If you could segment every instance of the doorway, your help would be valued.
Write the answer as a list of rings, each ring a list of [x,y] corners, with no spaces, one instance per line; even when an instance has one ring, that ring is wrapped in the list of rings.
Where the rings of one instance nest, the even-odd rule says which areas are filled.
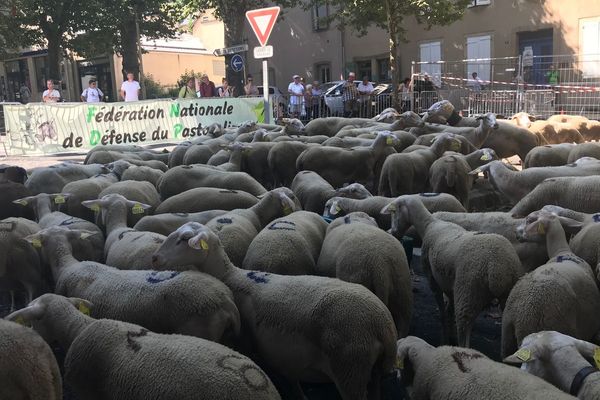
[[[519,45],[519,54],[522,54],[526,47],[530,47],[533,52],[533,66],[524,68],[523,77],[526,83],[541,85],[546,84],[546,73],[553,60],[553,28],[529,32],[522,32],[518,33]]]

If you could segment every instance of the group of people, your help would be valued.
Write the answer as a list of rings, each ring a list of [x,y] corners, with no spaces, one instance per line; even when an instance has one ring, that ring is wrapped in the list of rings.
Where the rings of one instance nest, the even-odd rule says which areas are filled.
[[[196,88],[196,77],[189,77],[186,83],[180,90],[178,96],[180,98],[190,98],[223,97],[234,97],[235,90],[235,86],[230,86],[228,81],[226,78],[222,78],[221,86],[216,88],[215,84],[209,78],[207,74],[202,74],[200,78],[200,83]]]
[[[296,118],[300,118],[303,105],[306,112],[306,119],[308,120],[319,117],[323,93],[319,82],[314,80],[312,84],[303,85],[300,75],[293,75],[293,81],[288,85],[289,103],[289,108],[291,117]]]

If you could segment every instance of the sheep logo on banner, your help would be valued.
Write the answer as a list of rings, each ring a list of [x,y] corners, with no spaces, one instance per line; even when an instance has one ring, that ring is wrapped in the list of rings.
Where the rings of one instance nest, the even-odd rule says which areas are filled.
[[[59,137],[56,132],[52,121],[45,121],[38,126],[38,134],[35,136],[38,142],[45,142],[46,138],[51,140],[55,140]]]

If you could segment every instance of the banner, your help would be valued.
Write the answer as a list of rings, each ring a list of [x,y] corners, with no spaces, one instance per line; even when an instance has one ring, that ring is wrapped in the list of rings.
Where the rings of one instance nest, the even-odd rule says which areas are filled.
[[[203,128],[217,122],[225,127],[237,125],[249,120],[261,122],[265,119],[263,98],[209,98],[207,99],[167,99],[112,103],[32,103],[25,105],[4,105],[7,151],[9,156],[55,154],[86,151],[97,145],[118,144],[134,144],[139,145],[177,142],[191,139],[203,135]]]

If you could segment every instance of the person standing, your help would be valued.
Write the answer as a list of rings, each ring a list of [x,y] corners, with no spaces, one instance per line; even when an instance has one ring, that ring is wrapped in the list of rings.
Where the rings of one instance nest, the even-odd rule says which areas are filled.
[[[252,75],[248,75],[247,78],[247,83],[244,87],[245,94],[248,96],[257,96],[259,95],[259,91],[257,87],[253,84],[253,79]]]
[[[406,77],[401,84],[399,90],[401,97],[401,112],[411,111],[411,97],[410,99],[411,93],[411,78]]]
[[[43,92],[42,97],[43,102],[48,103],[55,103],[59,101],[61,97],[59,91],[55,89],[54,85],[54,81],[52,79],[48,79],[46,83],[47,83],[47,88],[48,89]]]
[[[472,75],[472,80],[469,82],[472,90],[477,93],[481,92],[482,88],[482,82],[480,78],[479,80],[478,74],[477,72],[473,72]]]
[[[359,93],[356,84],[354,83],[355,77],[355,72],[349,72],[347,81],[343,85],[342,101],[344,106],[344,117],[356,117],[358,105],[357,100]]]
[[[23,82],[19,90],[20,98],[20,100],[22,104],[26,104],[30,102],[31,98],[31,92],[28,85],[28,81],[24,83]]]
[[[550,64],[549,68],[545,75],[547,80],[547,82],[550,86],[554,86],[558,85],[559,81],[559,73],[555,68],[554,64]]]
[[[318,117],[320,116],[320,112],[322,97],[323,93],[319,83],[319,81],[314,81],[312,85],[312,104],[311,106],[312,110],[311,114],[313,119]]]
[[[304,91],[304,87],[301,82],[299,75],[293,75],[293,81],[288,86],[288,92],[290,96],[290,111],[292,118],[298,118],[300,115],[303,101]]]
[[[203,74],[201,77],[201,81],[199,90],[200,94],[200,97],[204,98],[209,97],[216,97],[218,96],[215,85],[212,81],[210,81],[207,74]]]
[[[374,89],[373,84],[369,80],[368,76],[364,76],[362,80],[358,85],[357,89],[360,96],[359,98],[360,110],[361,117],[366,118],[370,118],[371,100],[371,94]]]
[[[133,101],[139,101],[139,96],[141,89],[139,82],[135,80],[133,72],[127,72],[127,80],[123,82],[121,86],[120,95],[126,102]]]
[[[313,88],[312,84],[307,84],[305,87],[304,95],[303,96],[306,119],[308,121],[312,119],[312,88]]]
[[[227,79],[223,78],[222,81],[222,86],[218,89],[218,93],[219,97],[233,97],[233,92],[234,88],[230,86],[229,85]]]
[[[88,87],[82,92],[80,97],[82,102],[95,103],[100,102],[104,95],[102,91],[97,87],[97,83],[96,79],[90,79],[88,83]]]
[[[187,81],[185,86],[183,86],[180,90],[178,94],[178,98],[187,99],[193,99],[197,97],[196,95],[195,86],[195,79],[194,77],[190,77]]]

